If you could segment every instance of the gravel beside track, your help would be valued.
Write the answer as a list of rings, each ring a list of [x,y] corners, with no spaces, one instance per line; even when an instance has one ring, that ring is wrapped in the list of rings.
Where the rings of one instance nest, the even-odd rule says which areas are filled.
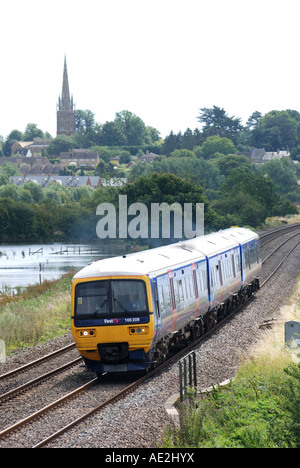
[[[165,427],[170,421],[164,408],[164,404],[171,395],[179,392],[178,363],[174,363],[159,374],[144,383],[135,391],[123,399],[96,414],[47,445],[47,447],[79,447],[86,448],[91,447],[114,448],[155,448],[160,442]],[[278,317],[280,307],[288,302],[296,287],[297,277],[300,273],[300,248],[298,247],[267,285],[258,292],[254,300],[220,329],[196,348],[198,383],[199,388],[204,388],[223,381],[234,376],[242,358],[250,347],[259,339],[262,333],[258,326],[265,320]],[[3,373],[22,364],[72,342],[71,334],[25,351],[19,352],[7,359],[7,363],[0,366],[0,372]],[[68,393],[71,379],[79,379],[73,369],[64,380],[62,376],[59,385],[63,393]],[[271,243],[263,250],[264,258],[283,238]],[[262,276],[262,281],[268,276],[271,266],[268,262],[264,268]],[[285,255],[284,249],[270,261],[270,264],[276,264],[276,260]],[[124,377],[116,375],[111,377],[112,385]],[[100,399],[101,391],[101,381],[96,389]],[[85,371],[81,368],[79,372],[82,379]],[[286,253],[291,246],[287,242]],[[5,446],[5,441],[1,442],[0,446]],[[74,410],[74,420],[76,417],[76,410]],[[18,444],[9,446],[21,446]]]

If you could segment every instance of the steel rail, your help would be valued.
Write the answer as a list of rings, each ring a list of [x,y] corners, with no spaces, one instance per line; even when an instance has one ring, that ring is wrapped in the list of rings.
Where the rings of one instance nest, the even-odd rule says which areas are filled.
[[[298,228],[300,227],[300,223],[295,223],[290,225],[275,229],[264,234],[260,235],[260,240],[264,239],[273,235],[274,234],[276,235],[267,241],[261,243],[261,247],[265,246],[267,244],[278,237],[285,233]]]
[[[16,395],[44,380],[54,375],[63,371],[64,370],[77,364],[81,361],[82,357],[79,357],[59,367],[32,380],[27,382],[24,384],[9,391],[4,394],[0,395],[0,402],[2,402],[11,398]]]
[[[55,407],[58,406],[62,403],[71,399],[78,394],[92,386],[98,379],[98,376],[82,386],[78,388],[57,400],[48,405],[34,413],[12,425],[8,427],[0,432],[0,440],[7,436],[9,434],[22,427],[28,423],[39,417]]]
[[[282,265],[288,256],[297,248],[300,243],[300,241],[298,241],[289,251],[281,261],[279,264],[268,277],[261,285],[260,287],[262,287],[269,281]]]
[[[28,363],[24,365],[10,371],[4,374],[0,375],[0,380],[10,377],[22,372],[27,369],[31,367],[33,367],[45,361],[49,360],[53,357],[62,353],[67,352],[72,349],[75,348],[75,343],[72,343],[68,345],[55,351],[35,360]]]
[[[263,264],[276,252],[284,245],[294,238],[295,237],[299,235],[300,235],[300,232],[298,232],[290,237],[284,241],[271,252],[267,257],[263,259],[262,264]]]

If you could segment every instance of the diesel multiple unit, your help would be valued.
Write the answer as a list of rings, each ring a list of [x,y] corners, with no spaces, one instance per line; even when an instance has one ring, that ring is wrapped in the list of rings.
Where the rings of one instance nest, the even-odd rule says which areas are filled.
[[[165,360],[170,350],[178,343],[199,337],[243,302],[259,288],[259,276],[261,268],[260,242],[257,234],[248,229],[240,228],[231,228],[220,232],[170,245],[123,256],[97,261],[84,268],[74,276],[72,284],[72,332],[76,345],[88,368],[96,373],[133,371],[153,368]]]

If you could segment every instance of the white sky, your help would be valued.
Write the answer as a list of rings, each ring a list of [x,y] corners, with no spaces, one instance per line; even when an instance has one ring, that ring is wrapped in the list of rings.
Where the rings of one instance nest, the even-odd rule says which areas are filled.
[[[89,109],[95,113],[96,122],[102,123],[115,119],[115,113],[126,109],[141,117],[145,123],[159,129],[163,138],[172,130],[177,132],[200,127],[197,118],[200,108],[216,105],[224,108],[231,115],[242,118],[244,123],[255,110],[265,113],[273,109],[282,110],[290,108],[300,111],[300,99],[299,0],[54,0],[10,0],[1,2],[0,15],[0,135],[6,137],[14,128],[23,131],[29,121],[56,137],[56,106],[62,85],[64,53],[67,57],[70,89],[78,109]]]

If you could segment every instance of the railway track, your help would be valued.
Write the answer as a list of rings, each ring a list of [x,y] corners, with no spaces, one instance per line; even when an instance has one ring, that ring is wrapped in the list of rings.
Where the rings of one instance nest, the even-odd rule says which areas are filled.
[[[106,392],[105,385],[105,376],[99,380],[93,379],[71,392],[25,418],[10,427],[5,428],[0,434],[0,440],[18,431],[24,431],[29,423],[35,421],[40,421],[41,416],[45,415],[64,404],[73,400],[83,393],[91,392],[90,403],[97,394],[96,400],[101,398],[101,402],[88,409],[78,416],[78,407],[80,407],[80,401],[76,399],[76,418],[51,434],[36,442],[32,443],[32,447],[36,448],[44,446],[64,433],[93,415],[122,398],[130,392],[132,392],[144,382],[152,377],[189,350],[189,348],[194,347],[208,337],[204,335],[195,342],[191,343],[189,347],[181,351],[178,355],[174,356],[156,369],[140,379],[135,380],[128,385],[126,382],[122,382],[122,388],[115,392],[115,385],[112,391]],[[298,233],[294,233],[282,242],[270,253],[264,256],[263,261],[265,265],[275,254],[279,254],[283,247],[295,238],[295,242],[285,250],[276,266],[271,273],[263,280],[262,288],[278,270],[284,262],[295,250],[299,246],[300,242],[297,238],[300,234],[300,224],[292,229],[281,229],[279,234],[278,230],[266,234],[261,237],[266,240],[262,242],[263,252],[265,246],[278,237],[294,231],[294,229],[299,229]],[[222,325],[222,322],[209,331],[210,334]],[[13,435],[13,439],[23,436]],[[7,439],[8,446],[12,446],[10,442]],[[0,379],[6,379],[5,374]],[[235,310],[232,315],[238,313]],[[42,423],[43,427],[48,423]],[[65,413],[69,411],[64,410]]]

